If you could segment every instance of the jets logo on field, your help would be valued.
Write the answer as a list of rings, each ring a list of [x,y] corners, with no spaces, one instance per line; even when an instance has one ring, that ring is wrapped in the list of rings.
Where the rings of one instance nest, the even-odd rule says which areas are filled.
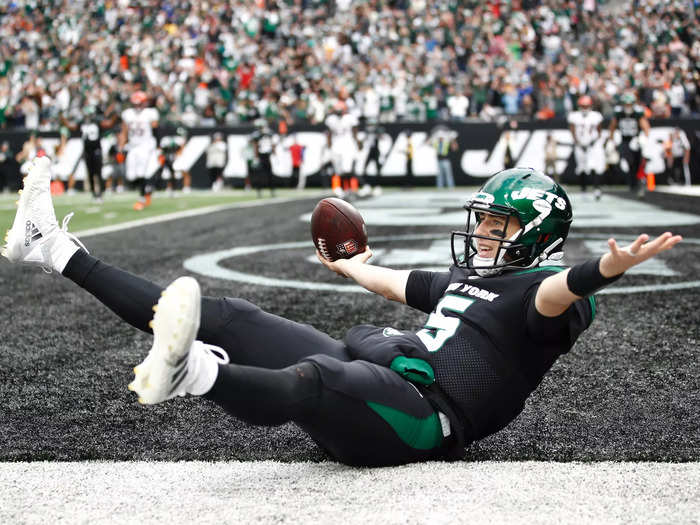
[[[400,269],[446,270],[452,263],[449,230],[465,228],[466,214],[462,206],[471,193],[415,192],[399,192],[356,203],[368,227],[373,254],[370,263]],[[323,267],[314,255],[311,240],[304,239],[296,242],[234,247],[211,253],[201,254],[186,260],[183,266],[190,271],[211,277],[264,286],[353,293],[367,292],[358,285],[342,283]],[[651,227],[671,229],[677,226],[700,223],[700,216],[671,211],[660,213],[658,208],[644,202],[621,199],[606,195],[601,202],[590,197],[572,193],[571,198],[574,214],[574,227],[567,239],[565,263],[570,265],[607,252],[607,239],[613,236],[622,244],[630,243],[636,236],[618,233],[621,228],[632,228],[636,231]],[[700,287],[700,280],[689,278],[700,273],[700,239],[685,238],[679,248],[684,254],[683,265],[673,261],[681,260],[665,254],[647,261],[627,272],[625,279],[603,290],[603,294],[647,292]],[[258,264],[260,254],[273,252],[282,254],[290,261],[297,260],[301,263],[272,271]],[[556,203],[556,199],[547,196],[528,192],[541,214]],[[411,233],[416,226],[430,227],[427,233]],[[349,253],[359,247],[344,243],[343,248]],[[308,224],[310,217],[308,213],[298,218]],[[372,233],[381,228],[383,236]],[[308,265],[300,272],[300,265]],[[394,226],[396,233],[390,233]]]

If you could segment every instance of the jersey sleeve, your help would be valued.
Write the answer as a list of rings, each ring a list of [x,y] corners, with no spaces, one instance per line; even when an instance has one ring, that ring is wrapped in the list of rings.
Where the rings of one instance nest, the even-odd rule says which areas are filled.
[[[569,347],[573,345],[579,335],[589,327],[595,315],[595,300],[593,296],[575,301],[565,312],[556,317],[546,317],[538,312],[535,305],[535,297],[538,286],[531,288],[526,296],[526,315],[527,329],[531,337],[536,341],[547,343],[565,340]]]
[[[406,300],[408,305],[426,313],[432,312],[435,306],[444,293],[450,281],[450,272],[431,272],[419,270],[415,270],[410,273],[406,287]]]
[[[159,115],[158,111],[154,108],[149,108],[148,117],[150,122],[158,122],[159,120]]]

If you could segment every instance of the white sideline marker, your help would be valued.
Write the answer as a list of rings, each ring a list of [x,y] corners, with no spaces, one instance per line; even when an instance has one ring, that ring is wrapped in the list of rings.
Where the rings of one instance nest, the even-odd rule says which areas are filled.
[[[594,463],[490,462],[424,463],[391,468],[359,469],[328,462],[312,463],[260,462],[64,462],[0,463],[0,523],[42,524],[48,523],[133,524],[163,523],[176,524],[267,523],[419,524],[510,523],[696,523],[700,513],[700,463],[598,462]]]

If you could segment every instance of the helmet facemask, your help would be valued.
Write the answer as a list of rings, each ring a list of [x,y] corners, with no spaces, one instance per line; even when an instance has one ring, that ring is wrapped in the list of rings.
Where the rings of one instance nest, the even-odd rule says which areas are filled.
[[[519,242],[523,231],[516,213],[507,207],[493,204],[487,204],[474,200],[466,203],[467,219],[465,232],[453,231],[451,240],[453,260],[457,267],[472,269],[480,276],[484,277],[498,274],[505,268],[517,265],[525,260],[526,246]],[[475,234],[479,225],[485,217],[485,214],[503,217],[504,224],[502,229],[493,229],[484,234]],[[478,248],[479,239],[497,243],[493,257],[484,257],[479,255]],[[457,239],[463,239],[463,249],[458,257],[455,244]],[[513,221],[518,225],[518,229],[506,239],[507,232]]]

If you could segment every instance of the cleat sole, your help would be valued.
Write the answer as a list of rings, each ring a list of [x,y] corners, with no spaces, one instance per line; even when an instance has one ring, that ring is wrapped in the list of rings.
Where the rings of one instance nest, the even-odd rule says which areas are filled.
[[[198,283],[192,277],[183,277],[176,280],[164,290],[157,304],[153,308],[155,315],[149,323],[154,335],[153,345],[146,359],[134,369],[135,378],[128,386],[129,390],[135,391],[139,396],[139,402],[143,404],[155,404],[175,396],[173,377],[186,366],[186,357],[195,338],[199,325],[201,297]]]

